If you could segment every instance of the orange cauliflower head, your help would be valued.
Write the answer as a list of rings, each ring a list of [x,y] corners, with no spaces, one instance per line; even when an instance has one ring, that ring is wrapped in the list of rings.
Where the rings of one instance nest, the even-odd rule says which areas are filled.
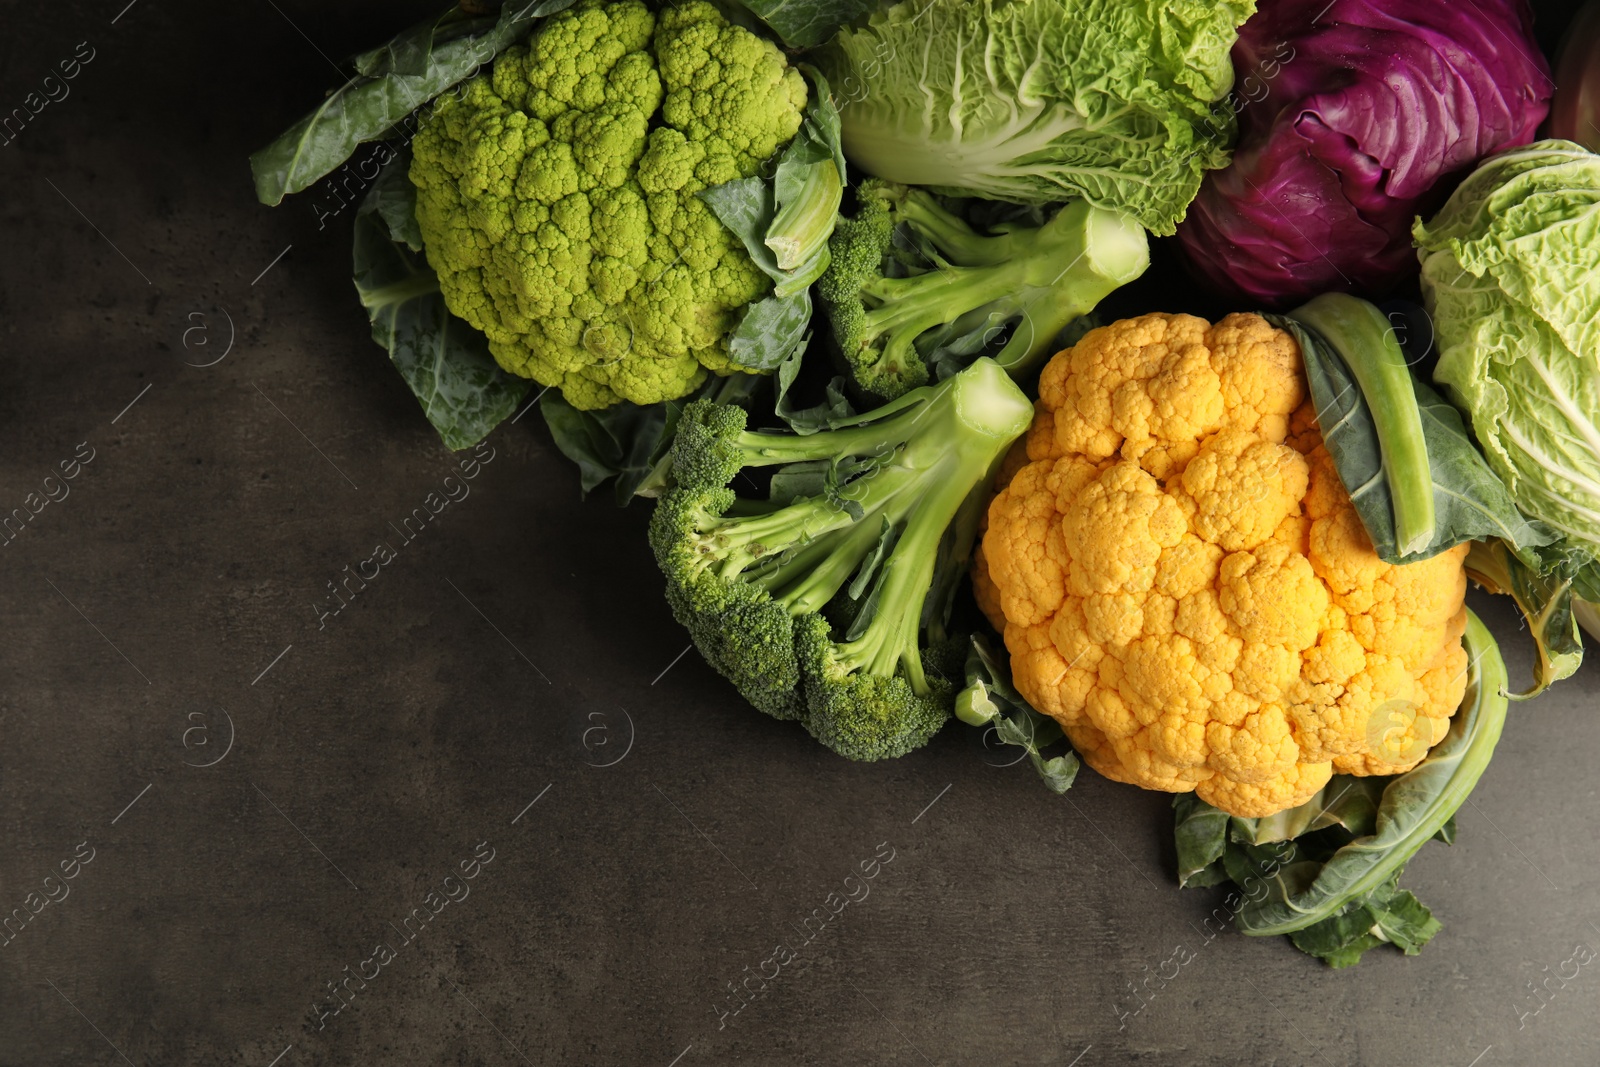
[[[1058,720],[1083,759],[1110,779],[1163,791],[1189,791],[1230,814],[1258,818],[1305,802],[1335,774],[1394,774],[1414,766],[1445,733],[1465,687],[1465,545],[1420,562],[1394,567],[1377,558],[1316,428],[1296,341],[1258,316],[1235,314],[1213,325],[1193,316],[1150,314],[1097,328],[1046,366],[1024,457],[1005,464],[974,567],[980,604],[1005,637],[1018,690],[1038,709]]]

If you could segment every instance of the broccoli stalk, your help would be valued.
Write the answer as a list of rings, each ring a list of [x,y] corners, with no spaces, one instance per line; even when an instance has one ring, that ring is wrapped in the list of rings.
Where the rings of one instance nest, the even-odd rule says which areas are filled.
[[[1142,275],[1149,263],[1146,232],[1134,222],[1080,200],[1068,204],[1040,227],[1009,223],[983,235],[925,191],[872,179],[858,187],[856,217],[839,220],[830,243],[832,263],[818,284],[818,294],[829,315],[833,339],[862,389],[889,398],[929,381],[930,366],[989,352],[1008,373],[1020,377],[1050,353],[1060,332],[1114,289]]]
[[[661,499],[651,524],[651,539],[673,609],[709,663],[730,679],[753,705],[781,719],[798,719],[819,741],[848,758],[867,760],[901,755],[925,743],[950,716],[960,676],[962,652],[943,633],[950,594],[963,567],[981,514],[981,495],[1005,450],[1032,422],[1029,400],[995,362],[983,357],[955,376],[811,435],[747,431],[742,408],[697,400],[682,415],[672,453],[673,488]],[[728,486],[749,469],[776,466],[769,500],[740,499]]]

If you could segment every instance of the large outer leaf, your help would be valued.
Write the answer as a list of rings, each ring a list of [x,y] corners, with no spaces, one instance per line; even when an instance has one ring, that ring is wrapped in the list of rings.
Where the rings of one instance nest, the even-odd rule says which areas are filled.
[[[1453,215],[1449,205],[1432,224],[1418,223],[1416,236],[1425,249],[1439,250],[1443,237],[1457,262],[1475,277],[1492,278],[1511,301],[1545,322],[1571,353],[1587,354],[1589,369],[1600,350],[1600,324],[1593,310],[1600,305],[1600,157],[1568,142],[1543,141],[1485,162],[1469,179],[1470,187],[1453,195],[1449,204],[1459,204],[1472,214],[1475,222],[1468,231],[1445,234]]]
[[[1192,792],[1175,794],[1172,802],[1175,813],[1174,835],[1176,848],[1179,884],[1181,888],[1211,886],[1226,881],[1228,877],[1222,862],[1228,839],[1230,816],[1198,799]]]
[[[250,159],[258,197],[263,204],[277,205],[285,195],[303,190],[340,166],[361,143],[388,136],[407,116],[455,84],[473,75],[505,48],[529,32],[537,19],[570,7],[575,0],[509,0],[496,20],[474,20],[466,25],[481,32],[465,32],[464,26],[447,14],[410,28],[388,44],[356,58],[357,73],[318,107]]]
[[[1023,203],[1048,203],[1078,197],[1133,218],[1157,234],[1171,234],[1199,186],[1202,170],[1227,163],[1232,117],[1214,123],[1210,104],[1227,92],[1233,76],[1227,53],[1239,26],[1254,10],[1254,0],[1144,0],[905,0],[873,15],[864,28],[845,28],[818,55],[840,102],[845,152],[852,163],[879,177],[955,193]]]
[[[1407,955],[1416,955],[1439,930],[1442,925],[1410,891],[1399,890],[1393,880],[1353,904],[1343,911],[1292,933],[1290,938],[1298,949],[1322,959],[1335,969],[1355,965],[1366,951],[1385,943],[1393,943]]]
[[[1412,377],[1428,453],[1435,508],[1434,538],[1426,548],[1402,557],[1397,551],[1391,493],[1371,409],[1345,362],[1319,335],[1287,317],[1267,316],[1273,323],[1289,331],[1298,342],[1325,443],[1380,558],[1395,564],[1427,558],[1455,545],[1472,540],[1500,538],[1523,550],[1552,543],[1559,535],[1540,524],[1530,522],[1519,512],[1506,488],[1471,442],[1458,412],[1429,387]]]
[[[1251,820],[1235,819],[1236,830],[1244,840],[1259,845],[1294,839],[1305,833],[1337,826],[1357,837],[1372,833],[1387,779],[1382,778],[1335,775],[1324,788],[1305,803],[1270,816]]]
[[[407,177],[410,160],[410,149],[404,149],[396,154],[374,183],[361,210],[375,213],[379,216],[391,239],[415,252],[423,251],[423,241],[416,215],[416,190]]]
[[[625,403],[593,411],[580,411],[567,403],[558,389],[544,391],[539,405],[559,450],[579,467],[581,491],[585,495],[613,477],[617,479],[615,489],[618,506],[625,506],[671,445],[672,431],[682,407],[680,401],[643,406]]]
[[[1250,935],[1284,934],[1304,929],[1340,913],[1348,906],[1387,886],[1416,852],[1444,828],[1476,784],[1494,751],[1506,717],[1506,668],[1492,636],[1474,614],[1469,616],[1464,642],[1469,656],[1467,691],[1445,737],[1415,769],[1395,778],[1385,791],[1373,834],[1359,838],[1336,851],[1306,884],[1296,885],[1282,874],[1268,881],[1273,890],[1257,902],[1248,902],[1239,914],[1239,929]]]
[[[1600,350],[1581,358],[1568,352],[1547,324],[1519,308],[1507,306],[1498,288],[1451,267],[1454,258],[1443,252],[1427,260],[1425,278],[1435,319],[1440,323],[1441,359],[1434,378],[1468,414],[1485,454],[1520,506],[1600,554]]]
[[[778,267],[774,253],[763,242],[776,211],[772,183],[758,176],[733,180],[702,190],[696,195],[707,204],[726,228],[739,238],[757,267],[775,281],[783,279],[784,273]]]
[[[821,44],[830,38],[841,24],[851,21],[879,6],[879,0],[738,0],[741,4],[757,15],[791,48],[808,48]]]
[[[515,409],[532,384],[506,373],[495,363],[482,334],[448,312],[435,275],[422,255],[405,246],[405,230],[393,232],[387,218],[403,224],[406,214],[402,206],[411,187],[406,174],[410,154],[402,153],[381,173],[357,213],[354,228],[353,257],[355,285],[371,321],[373,338],[386,350],[447,447],[460,450],[476,444]]]
[[[1403,556],[1429,550],[1436,534],[1434,480],[1416,385],[1390,319],[1372,303],[1343,293],[1325,293],[1290,312],[1288,316],[1321,337],[1341,358],[1367,404],[1377,438],[1382,461],[1381,474],[1391,499],[1396,555]],[[1302,357],[1306,363],[1316,357],[1315,351]],[[1441,457],[1441,465],[1456,456]]]
[[[683,407],[696,399],[710,398],[722,403],[747,404],[764,379],[750,374],[734,374],[725,378],[712,376],[694,393],[680,399],[642,406],[626,402],[595,410],[578,410],[565,401],[559,389],[545,389],[540,396],[540,408],[559,450],[579,467],[581,490],[585,495],[613,477],[616,505],[626,507],[635,496],[658,496],[666,470],[666,460]]]
[[[435,17],[421,21],[378,47],[352,57],[350,63],[358,74],[371,77],[394,73],[411,76],[423,74],[427,70],[431,56],[435,49],[456,38],[480,35],[495,27],[499,14],[473,15],[466,12],[457,3]]]

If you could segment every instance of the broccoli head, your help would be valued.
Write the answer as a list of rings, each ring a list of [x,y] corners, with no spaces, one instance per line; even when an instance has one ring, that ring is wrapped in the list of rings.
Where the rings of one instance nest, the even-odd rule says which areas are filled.
[[[950,716],[961,671],[961,654],[945,631],[949,595],[964,570],[992,473],[1008,447],[1030,424],[1034,408],[997,363],[982,357],[950,379],[911,391],[873,411],[837,420],[828,428],[808,435],[748,431],[743,409],[700,400],[685,409],[671,453],[672,488],[663,496],[651,521],[651,540],[674,612],[708,661],[756,707],[780,719],[798,719],[820,742],[849,759],[871,760],[901,755],[924,744]],[[739,498],[729,486],[756,468],[775,468],[767,499]]]
[[[991,355],[1007,372],[1019,377],[1052,352],[1061,331],[1115,289],[1141,275],[1149,263],[1146,232],[1133,221],[1080,200],[1067,204],[1039,227],[1012,221],[983,234],[927,191],[874,179],[857,188],[857,215],[838,221],[830,241],[831,265],[818,284],[818,295],[828,315],[833,339],[861,389],[882,397],[894,397],[937,376],[929,357],[939,357],[942,366],[957,365],[979,354]]]
[[[809,90],[775,45],[729,22],[708,1],[694,0],[656,10],[639,0],[582,0],[542,24],[531,39],[500,54],[490,71],[442,98],[415,138],[410,177],[418,191],[417,219],[449,310],[486,334],[493,356],[508,371],[561,389],[572,407],[591,410],[626,400],[643,405],[684,396],[711,372],[726,374],[742,369],[728,359],[726,339],[746,305],[770,293],[773,283],[697,194],[710,187],[754,175],[799,132]]]

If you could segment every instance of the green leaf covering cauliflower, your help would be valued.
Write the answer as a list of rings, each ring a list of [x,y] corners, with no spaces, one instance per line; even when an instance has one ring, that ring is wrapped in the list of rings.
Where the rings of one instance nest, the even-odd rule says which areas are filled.
[[[697,193],[722,183],[753,176],[800,131],[808,85],[776,46],[726,20],[709,2],[694,0],[657,11],[639,0],[584,0],[546,22],[529,41],[501,53],[491,71],[443,98],[416,136],[410,176],[418,191],[417,220],[449,309],[486,335],[494,358],[508,371],[560,389],[573,408],[595,410],[624,400],[646,405],[689,394],[707,375],[745,370],[728,358],[727,339],[746,306],[769,293],[773,284]]]

